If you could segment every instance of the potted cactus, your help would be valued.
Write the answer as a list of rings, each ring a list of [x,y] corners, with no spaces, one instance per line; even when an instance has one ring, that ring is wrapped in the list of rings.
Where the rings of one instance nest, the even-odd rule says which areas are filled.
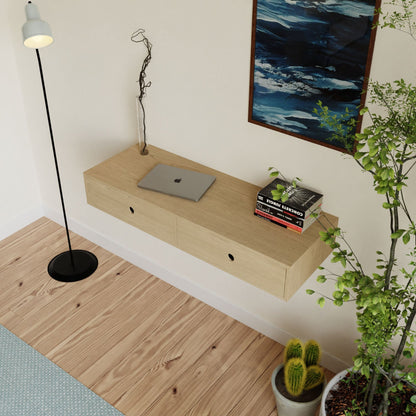
[[[321,352],[319,344],[315,341],[311,340],[304,345],[299,339],[291,339],[287,344],[284,351],[284,363],[278,366],[273,372],[271,381],[273,390],[276,400],[277,411],[279,416],[313,416],[319,404],[324,386],[324,375],[322,367],[319,366]]]

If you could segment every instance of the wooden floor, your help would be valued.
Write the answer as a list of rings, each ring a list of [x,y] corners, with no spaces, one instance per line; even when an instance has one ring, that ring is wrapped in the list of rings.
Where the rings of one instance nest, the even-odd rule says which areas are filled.
[[[60,283],[51,279],[45,270],[49,261],[54,255],[67,249],[64,229],[45,217],[0,242],[0,323],[95,392],[126,415],[142,416],[277,416],[269,379],[273,370],[281,361],[283,347],[279,344],[175,288],[75,234],[71,234],[73,247],[94,252],[99,261],[99,269],[86,280],[75,283]]]

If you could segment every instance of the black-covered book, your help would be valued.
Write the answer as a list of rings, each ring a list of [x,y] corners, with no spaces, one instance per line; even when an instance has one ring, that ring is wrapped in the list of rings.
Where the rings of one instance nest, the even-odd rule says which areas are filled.
[[[319,207],[322,205],[323,195],[314,191],[302,187],[298,185],[296,188],[289,183],[277,178],[275,178],[272,182],[258,192],[257,201],[263,203],[276,207],[276,209],[285,211],[300,219],[305,219],[309,217],[311,213],[318,212]],[[289,196],[288,200],[284,202],[273,200],[272,190],[275,190],[278,184],[285,186]]]
[[[291,214],[284,210],[279,209],[271,205],[257,201],[255,213],[265,213],[301,228],[304,229],[308,228],[316,219],[315,215],[314,217],[310,216],[304,219],[298,217]],[[319,207],[313,212],[319,216],[321,211],[321,207]]]

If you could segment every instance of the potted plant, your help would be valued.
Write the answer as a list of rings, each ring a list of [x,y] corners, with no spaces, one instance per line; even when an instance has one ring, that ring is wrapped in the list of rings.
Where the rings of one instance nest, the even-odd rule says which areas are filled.
[[[278,366],[274,371],[272,375],[271,382],[276,401],[277,410],[279,416],[313,416],[319,404],[322,395],[324,379],[323,369],[318,365],[320,360],[321,353],[319,344],[315,341],[311,340],[304,345],[299,339],[291,339],[287,344],[284,351],[284,363]]]
[[[346,302],[355,301],[358,330],[361,336],[357,341],[358,349],[353,368],[340,375],[341,381],[334,386],[328,384],[326,392],[332,391],[325,404],[324,399],[321,408],[321,416],[347,415],[352,416],[396,416],[405,414],[416,415],[416,365],[414,361],[416,334],[414,323],[416,312],[416,228],[415,207],[409,207],[408,194],[415,191],[415,179],[410,179],[416,164],[416,87],[402,79],[391,83],[370,82],[368,106],[362,109],[360,113],[366,115],[366,126],[361,133],[355,133],[356,123],[347,113],[341,116],[334,114],[320,102],[316,111],[324,125],[334,132],[333,137],[344,142],[350,154],[365,173],[372,176],[374,192],[385,197],[381,209],[387,213],[386,230],[387,249],[382,251],[377,248],[383,243],[377,241],[375,248],[377,259],[373,270],[366,270],[356,253],[346,239],[343,231],[337,227],[329,228],[321,232],[321,239],[332,248],[332,262],[340,265],[339,271],[333,272],[324,267],[318,281],[322,283],[331,282],[335,285],[332,297],[321,293],[318,302],[322,307],[328,298],[337,306],[341,306]],[[405,31],[415,39],[416,31],[413,15],[416,0],[394,0],[389,4],[400,8],[381,15],[380,25]]]
[[[343,373],[341,378],[345,381],[338,383],[332,391],[332,396],[337,397],[337,390],[344,400],[325,400],[325,392],[320,416],[330,416],[341,414],[356,416],[398,416],[403,414],[416,415],[415,363],[410,361],[414,357],[416,334],[413,325],[416,313],[416,220],[406,198],[411,189],[409,176],[416,164],[416,88],[402,79],[393,83],[371,83],[370,102],[378,108],[377,113],[365,107],[362,112],[368,114],[372,122],[359,134],[351,134],[353,123],[346,124],[320,103],[318,112],[325,124],[338,127],[337,137],[355,144],[355,153],[350,147],[350,152],[362,170],[372,176],[374,190],[385,198],[381,208],[389,212],[386,227],[387,251],[376,250],[377,262],[373,270],[366,270],[356,253],[346,239],[343,230],[337,227],[327,229],[321,232],[321,239],[333,249],[331,262],[340,264],[341,270],[334,273],[326,268],[320,268],[323,272],[318,278],[319,283],[336,282],[332,297],[321,295],[317,301],[322,307],[327,299],[341,307],[345,302],[356,301],[357,328],[361,335],[357,341],[358,350],[352,371]],[[402,247],[407,251],[407,257],[400,252]],[[327,390],[333,387],[328,383]]]
[[[354,367],[339,374],[324,389],[320,416],[385,416],[416,415],[416,373],[415,350],[416,332],[414,323],[416,314],[416,207],[409,207],[408,194],[415,193],[416,139],[416,86],[401,79],[394,82],[370,82],[368,105],[360,111],[366,118],[364,131],[355,134],[356,123],[347,112],[341,116],[334,113],[320,102],[315,112],[321,119],[323,125],[333,132],[334,139],[343,141],[350,156],[354,158],[361,170],[372,177],[374,191],[385,198],[380,209],[387,213],[386,236],[387,250],[378,250],[382,242],[376,241],[376,264],[372,270],[367,270],[347,240],[344,231],[337,227],[327,228],[321,232],[321,239],[333,249],[331,261],[340,267],[336,271],[321,267],[322,273],[317,279],[319,283],[334,284],[332,296],[321,293],[317,302],[322,307],[327,299],[339,307],[354,300],[356,306],[357,328],[360,334],[357,344],[357,354],[353,359]],[[389,5],[396,8],[384,15],[379,9],[381,18],[379,25],[406,32],[416,39],[416,25],[414,21],[414,11],[416,0],[392,0]],[[276,199],[285,195],[285,189],[276,189]],[[309,289],[307,293],[313,295],[314,291]]]

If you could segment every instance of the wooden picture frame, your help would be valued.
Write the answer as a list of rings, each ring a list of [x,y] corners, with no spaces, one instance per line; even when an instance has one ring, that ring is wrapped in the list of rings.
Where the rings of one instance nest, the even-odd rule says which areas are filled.
[[[374,26],[378,17],[376,12],[380,6],[380,0],[341,0],[335,1],[321,0],[313,3],[308,0],[253,0],[253,11],[252,42],[250,77],[249,121],[256,124],[344,152],[347,151],[342,143],[335,142],[330,139],[331,131],[321,126],[319,118],[313,111],[319,100],[336,114],[344,114],[346,107],[357,121],[357,132],[361,127],[361,118],[359,111],[365,102],[365,92],[368,82],[376,30]]]

